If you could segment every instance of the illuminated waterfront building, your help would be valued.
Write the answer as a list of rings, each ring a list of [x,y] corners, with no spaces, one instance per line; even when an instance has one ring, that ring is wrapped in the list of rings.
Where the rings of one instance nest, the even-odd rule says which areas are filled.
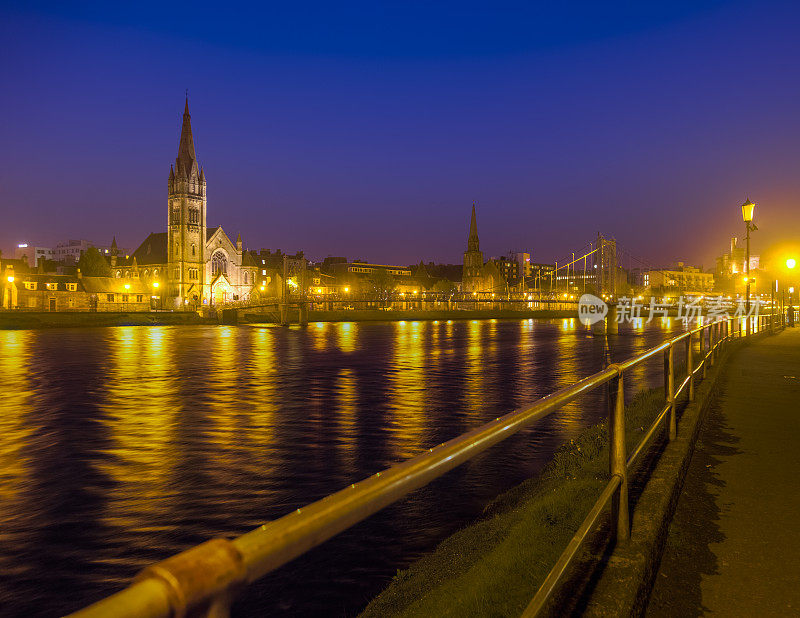
[[[188,305],[198,307],[248,299],[257,281],[258,268],[250,253],[244,250],[240,235],[234,243],[221,227],[207,227],[206,179],[203,168],[198,166],[187,99],[184,112],[177,158],[169,173],[168,184],[167,231],[150,234],[133,253],[125,258],[112,257],[112,275],[117,278],[127,278],[126,273],[135,278],[141,278],[148,289],[159,281],[161,292],[176,306]]]

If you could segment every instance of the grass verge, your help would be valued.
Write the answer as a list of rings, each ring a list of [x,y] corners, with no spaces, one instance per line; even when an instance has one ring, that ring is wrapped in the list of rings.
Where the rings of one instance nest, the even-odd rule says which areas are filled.
[[[387,588],[367,606],[361,616],[368,617],[403,616],[496,616],[519,615],[527,605],[599,495],[608,480],[607,426],[602,423],[584,430],[579,437],[561,447],[539,477],[527,481],[501,495],[488,505],[482,518],[444,540],[436,549],[405,570],[399,571]],[[626,406],[626,430],[629,449],[636,444],[664,404],[662,388],[639,392]]]

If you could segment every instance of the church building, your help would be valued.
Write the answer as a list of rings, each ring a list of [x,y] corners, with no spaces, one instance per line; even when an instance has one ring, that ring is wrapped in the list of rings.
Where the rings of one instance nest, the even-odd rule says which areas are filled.
[[[194,145],[187,97],[185,106],[177,157],[169,172],[166,226],[166,232],[151,233],[130,256],[119,259],[112,247],[111,263],[113,276],[117,278],[140,278],[152,295],[163,298],[165,307],[191,306],[197,308],[248,299],[255,285],[258,269],[250,253],[243,249],[241,235],[233,242],[221,227],[207,227],[206,179],[203,168],[198,166]]]
[[[484,264],[483,254],[480,250],[477,228],[475,204],[473,202],[467,247],[467,251],[463,255],[462,292],[471,293],[475,295],[489,295],[493,293],[506,291],[505,279],[492,260]]]

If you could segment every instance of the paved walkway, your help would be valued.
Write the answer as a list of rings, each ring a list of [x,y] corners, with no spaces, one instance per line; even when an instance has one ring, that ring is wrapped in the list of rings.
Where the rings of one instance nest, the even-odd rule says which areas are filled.
[[[669,534],[667,545],[648,610],[648,616],[693,616],[710,613],[726,616],[777,616],[800,615],[800,328],[792,328],[774,336],[767,336],[734,354],[725,369],[721,392],[706,417]]]

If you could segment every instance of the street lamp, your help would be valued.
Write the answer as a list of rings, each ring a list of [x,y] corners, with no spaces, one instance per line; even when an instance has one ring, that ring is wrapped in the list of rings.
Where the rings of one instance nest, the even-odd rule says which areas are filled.
[[[755,204],[748,199],[741,206],[742,215],[746,228],[746,258],[745,262],[746,280],[746,333],[749,337],[751,328],[750,323],[750,236],[750,232],[758,229],[752,222],[754,214]]]
[[[159,287],[159,281],[154,281],[153,284],[154,292],[157,292]],[[163,309],[163,305],[161,301],[161,297],[159,293],[154,295],[157,296],[159,303],[159,309]]]
[[[794,291],[794,287],[789,287],[788,292],[789,292],[788,315],[788,326],[793,327],[794,325],[794,313],[792,301],[792,295]],[[786,265],[787,269],[792,270],[796,267],[796,261],[793,257],[786,260]]]

